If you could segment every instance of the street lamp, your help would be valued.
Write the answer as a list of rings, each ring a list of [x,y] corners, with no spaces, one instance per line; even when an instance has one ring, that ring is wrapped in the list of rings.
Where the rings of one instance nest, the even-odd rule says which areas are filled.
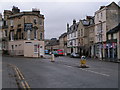
[[[101,28],[99,29],[101,29],[99,33],[99,37],[101,42],[100,41],[101,45],[101,58],[103,61],[103,45],[102,32],[103,32],[102,29],[102,21],[98,21],[101,23]]]

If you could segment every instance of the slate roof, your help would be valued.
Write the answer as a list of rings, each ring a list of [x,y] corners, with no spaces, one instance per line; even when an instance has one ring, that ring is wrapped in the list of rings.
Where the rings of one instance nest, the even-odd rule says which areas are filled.
[[[74,24],[69,27],[69,31],[67,33],[69,34],[73,32],[77,31],[77,30],[79,23],[80,22],[78,22]]]
[[[81,20],[81,21],[84,26],[88,26],[90,23],[90,22],[84,19],[85,20]]]
[[[48,44],[45,46],[52,46],[59,45],[59,40],[50,40]]]

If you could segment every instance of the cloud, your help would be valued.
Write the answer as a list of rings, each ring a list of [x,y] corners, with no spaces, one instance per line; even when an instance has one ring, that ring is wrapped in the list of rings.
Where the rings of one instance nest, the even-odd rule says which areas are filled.
[[[94,12],[98,10],[101,5],[104,6],[102,5],[107,5],[111,2],[35,2],[37,1],[33,2],[27,2],[27,0],[24,0],[24,2],[1,2],[0,8],[0,12],[2,12],[6,9],[7,9],[11,10],[13,5],[14,5],[20,8],[22,12],[23,11],[29,11],[27,10],[31,11],[33,9],[31,8],[36,8],[40,9],[41,15],[42,13],[45,17],[45,38],[49,39],[53,37],[57,37],[57,38],[64,32],[66,32],[66,25],[68,22],[71,26],[73,19],[76,19],[78,22],[81,18],[82,19],[86,17],[86,15],[94,15]],[[8,0],[4,0],[6,1]],[[67,0],[63,0],[65,1]],[[82,0],[78,0],[80,1]]]
[[[45,1],[41,0],[34,0],[34,2],[112,2],[113,0],[43,0]],[[33,0],[1,0],[0,2],[33,2]],[[114,0],[116,2],[120,1],[118,0]]]

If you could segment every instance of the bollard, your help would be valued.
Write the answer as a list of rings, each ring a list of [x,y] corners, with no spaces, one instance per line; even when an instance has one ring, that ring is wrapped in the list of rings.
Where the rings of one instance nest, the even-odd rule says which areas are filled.
[[[51,54],[51,62],[54,62],[54,54]]]
[[[83,68],[88,67],[86,65],[86,61],[85,56],[82,56],[80,60],[80,67]]]

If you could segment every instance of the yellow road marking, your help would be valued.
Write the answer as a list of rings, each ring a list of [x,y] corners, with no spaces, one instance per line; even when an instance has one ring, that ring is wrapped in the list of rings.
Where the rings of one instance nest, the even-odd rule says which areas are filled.
[[[24,80],[24,78],[22,74],[18,68],[16,68],[18,71],[22,79]]]
[[[24,85],[23,80],[21,83],[22,87],[26,90],[25,83]]]
[[[21,77],[20,77],[18,72],[16,68],[13,69],[15,70],[17,75],[19,79],[20,81],[21,79]]]
[[[26,81],[24,82],[29,90],[31,90],[30,87]]]

